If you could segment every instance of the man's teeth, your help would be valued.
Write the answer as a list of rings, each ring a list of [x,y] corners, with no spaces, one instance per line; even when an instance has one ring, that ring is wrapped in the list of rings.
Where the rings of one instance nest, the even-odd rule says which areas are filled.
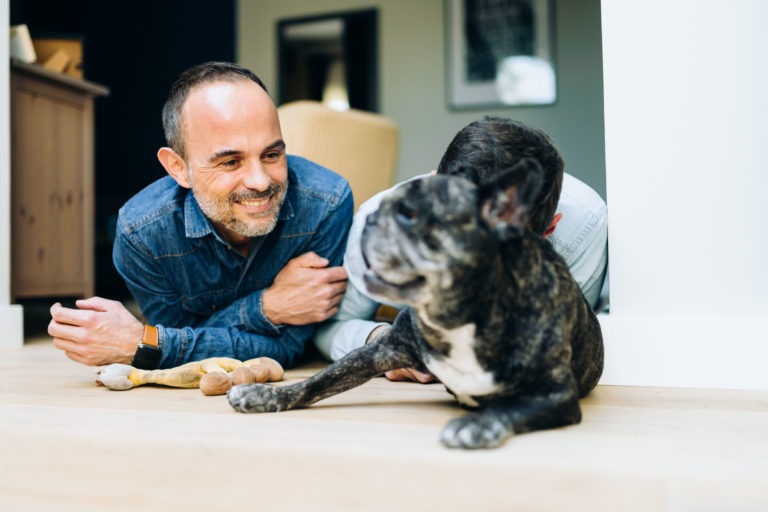
[[[239,201],[243,206],[250,207],[254,208],[262,206],[268,203],[269,197],[265,198],[253,199],[246,199]]]

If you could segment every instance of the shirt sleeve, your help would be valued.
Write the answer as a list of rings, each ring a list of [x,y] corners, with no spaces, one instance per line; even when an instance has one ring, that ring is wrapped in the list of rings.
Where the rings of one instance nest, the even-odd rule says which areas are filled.
[[[557,209],[563,216],[549,239],[555,249],[564,259],[588,302],[594,308],[599,302],[601,289],[607,273],[608,251],[607,239],[608,235],[608,227],[607,206],[601,197],[587,185],[569,174],[564,174],[563,186]]]
[[[382,323],[374,322],[373,319],[379,304],[358,290],[353,284],[349,282],[337,314],[319,326],[314,336],[314,342],[319,351],[328,359],[335,361],[341,358],[348,353],[364,345],[366,340],[373,329]]]
[[[158,323],[160,348],[163,350],[159,368],[169,368],[210,357],[231,357],[242,361],[258,357],[271,357],[287,368],[292,367],[296,359],[302,352],[315,327],[311,325],[274,327],[275,334],[271,335],[255,332],[250,318],[256,310],[261,316],[261,290],[237,301],[225,309],[218,312],[199,325],[174,328]]]

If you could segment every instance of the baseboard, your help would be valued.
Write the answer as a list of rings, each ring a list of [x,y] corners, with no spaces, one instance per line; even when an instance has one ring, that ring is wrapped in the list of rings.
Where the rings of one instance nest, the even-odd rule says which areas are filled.
[[[603,332],[606,353],[604,373],[600,384],[624,385],[768,390],[768,372],[765,368],[768,360],[768,316],[681,317],[677,316],[626,316],[602,313],[599,317]]]
[[[0,348],[20,347],[24,344],[23,313],[23,307],[19,305],[0,305],[0,326],[2,326],[2,335],[0,335]]]

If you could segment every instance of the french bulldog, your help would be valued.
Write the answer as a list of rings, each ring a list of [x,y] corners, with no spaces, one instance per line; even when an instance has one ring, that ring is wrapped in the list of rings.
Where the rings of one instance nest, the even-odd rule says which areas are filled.
[[[283,387],[255,384],[236,386],[228,392],[228,402],[239,412],[273,412],[303,407],[357,386],[389,370],[408,367],[433,374],[469,413],[449,421],[438,438],[445,447],[473,449],[498,447],[514,434],[575,424],[581,421],[579,398],[586,396],[597,384],[603,369],[604,347],[599,323],[566,265],[548,241],[528,228],[527,213],[542,184],[542,171],[537,161],[527,158],[501,175],[493,185],[479,187],[463,177],[439,175],[410,181],[397,188],[366,221],[361,244],[368,267],[364,280],[371,295],[405,305],[386,334],[340,359],[304,381]]]

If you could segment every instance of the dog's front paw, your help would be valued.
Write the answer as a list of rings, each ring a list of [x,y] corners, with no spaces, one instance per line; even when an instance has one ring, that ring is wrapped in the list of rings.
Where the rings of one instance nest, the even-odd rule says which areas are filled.
[[[479,413],[475,413],[451,420],[441,432],[440,441],[444,446],[451,448],[477,449],[486,448],[493,448],[502,444],[507,438],[511,436],[512,432],[501,419],[493,415]]]
[[[227,396],[229,403],[235,410],[245,413],[270,412],[277,412],[286,409],[281,400],[280,388],[264,384],[244,384],[234,386],[228,391]]]

